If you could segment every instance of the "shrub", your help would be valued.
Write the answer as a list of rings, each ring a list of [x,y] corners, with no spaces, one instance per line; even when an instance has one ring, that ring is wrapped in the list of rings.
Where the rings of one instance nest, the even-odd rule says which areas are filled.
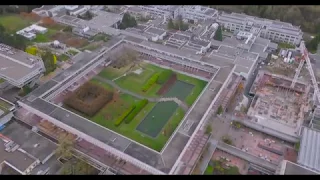
[[[157,80],[157,84],[163,84],[168,81],[171,76],[173,75],[173,71],[171,70],[165,70],[161,72]]]
[[[113,92],[109,92],[107,91],[102,87],[98,85],[89,82],[83,85],[79,88],[71,95],[64,101],[64,104],[90,117],[94,115],[106,104],[110,102],[113,98]]]
[[[126,118],[125,121],[126,124],[129,124],[138,113],[148,104],[148,100],[146,99],[144,99],[138,102],[133,110]]]
[[[132,107],[126,111],[116,120],[114,124],[115,126],[119,126],[128,115],[135,109],[135,105],[132,105],[134,106],[130,106]]]
[[[151,86],[155,84],[159,76],[159,73],[156,73],[151,76],[151,77],[142,88],[143,93],[144,92],[148,91],[151,87]]]

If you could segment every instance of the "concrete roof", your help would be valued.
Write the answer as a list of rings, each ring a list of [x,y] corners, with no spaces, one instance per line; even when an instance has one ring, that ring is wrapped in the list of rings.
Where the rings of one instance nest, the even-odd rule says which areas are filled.
[[[101,26],[105,26],[109,27],[113,25],[122,19],[123,15],[112,13],[101,10],[100,10],[95,14],[98,16],[92,17],[94,18],[88,21],[91,24],[95,24]]]
[[[0,163],[6,162],[8,163],[20,171],[23,172],[33,164],[36,160],[20,150],[19,149],[12,152],[9,152],[5,151],[5,140],[4,142],[1,138],[0,140]]]
[[[189,39],[189,37],[185,35],[181,34],[174,34],[174,35],[170,37],[170,39],[174,39],[182,41],[188,41]]]
[[[152,28],[147,29],[146,32],[149,33],[157,35],[159,35],[159,36],[166,32],[166,31],[161,29],[150,27]]]
[[[209,45],[210,42],[201,40],[199,39],[194,39],[190,40],[191,43],[205,47]]]
[[[45,159],[53,154],[57,147],[57,145],[40,135],[35,133],[29,129],[18,123],[14,121],[15,122],[11,122],[0,132],[4,135],[19,145],[20,145],[20,148],[27,152],[27,153],[40,160],[40,161],[44,161]]]
[[[42,61],[39,57],[33,56],[22,51],[13,49],[11,47],[11,50],[9,50],[15,54],[9,54],[8,52],[0,51],[0,77],[2,76],[7,77],[16,81],[18,81],[25,77],[29,75],[32,75],[35,71],[39,70],[39,63],[34,63],[34,65],[32,65],[32,63],[30,59],[32,59],[36,62],[37,61]]]
[[[300,149],[298,157],[297,162],[303,166],[315,171],[320,172],[320,132],[316,130],[304,127],[302,130],[302,137],[300,143]]]
[[[261,45],[261,44],[254,43],[251,47],[250,51],[253,52],[260,54],[262,52],[264,52],[265,45]]]
[[[0,175],[21,175],[20,173],[13,168],[8,165],[4,163],[2,164],[0,164]]]
[[[79,5],[78,7],[70,11],[71,12],[75,12],[79,10],[84,8],[84,5]]]
[[[42,7],[33,9],[32,11],[36,12],[40,12],[41,11],[46,10],[46,11],[51,9],[57,6],[55,5],[43,5]]]
[[[267,46],[270,42],[270,40],[259,37],[257,37],[255,41],[256,44],[261,44],[259,45]]]
[[[47,175],[53,175],[57,174],[62,167],[63,165],[57,158],[56,156],[52,156],[50,159],[43,164],[41,164],[37,165],[34,169],[33,168],[30,174],[33,175],[38,175],[39,173],[47,171],[46,174]]]
[[[320,173],[317,173],[304,167],[297,164],[293,163],[289,161],[285,161],[285,168],[284,175],[317,175]]]

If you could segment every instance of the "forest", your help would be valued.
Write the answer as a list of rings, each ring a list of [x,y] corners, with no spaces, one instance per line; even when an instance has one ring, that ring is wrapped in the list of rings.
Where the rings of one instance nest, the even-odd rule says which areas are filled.
[[[320,6],[312,5],[232,5],[234,6],[226,5],[211,5],[210,7],[227,12],[233,12],[244,13],[250,15],[259,17],[264,18],[276,20],[277,19],[282,21],[289,22],[295,25],[300,26],[303,31],[313,34],[317,34],[320,30]]]

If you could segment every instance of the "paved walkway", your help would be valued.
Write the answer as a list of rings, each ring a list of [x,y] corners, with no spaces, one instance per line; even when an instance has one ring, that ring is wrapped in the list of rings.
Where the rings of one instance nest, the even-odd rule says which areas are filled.
[[[224,143],[223,142],[219,142],[217,148],[228,153],[238,157],[255,164],[257,165],[265,168],[272,171],[276,171],[277,167],[277,165],[262,159],[258,157],[252,155],[237,148]]]
[[[123,92],[139,99],[148,99],[148,101],[153,102],[164,102],[173,101],[179,105],[183,110],[188,111],[189,107],[183,102],[177,98],[175,97],[166,97],[156,98],[146,97],[132,92],[122,88],[117,85],[114,81],[106,79],[100,76],[95,76],[94,79],[96,79],[102,82],[106,83]]]

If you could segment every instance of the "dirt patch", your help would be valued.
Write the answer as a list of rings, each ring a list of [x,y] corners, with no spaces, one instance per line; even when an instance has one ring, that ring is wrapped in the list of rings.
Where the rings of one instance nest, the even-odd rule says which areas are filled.
[[[164,83],[157,93],[158,95],[162,95],[165,94],[176,81],[177,80],[177,76],[176,74],[172,74],[172,75],[166,83]]]
[[[78,48],[85,46],[88,42],[87,40],[75,37],[70,37],[72,38],[68,38],[64,43],[69,46],[73,47]]]
[[[49,17],[45,17],[41,19],[41,23],[44,25],[49,25],[56,24],[56,22],[51,18]]]
[[[59,32],[51,36],[51,39],[56,40],[65,44],[68,46],[75,47],[75,48],[79,48],[84,46],[89,42],[85,39],[83,39],[79,37],[76,37],[70,33]]]
[[[33,21],[37,21],[41,20],[41,17],[35,13],[32,12],[30,13],[21,12],[20,15],[21,16],[25,19],[28,20]]]

